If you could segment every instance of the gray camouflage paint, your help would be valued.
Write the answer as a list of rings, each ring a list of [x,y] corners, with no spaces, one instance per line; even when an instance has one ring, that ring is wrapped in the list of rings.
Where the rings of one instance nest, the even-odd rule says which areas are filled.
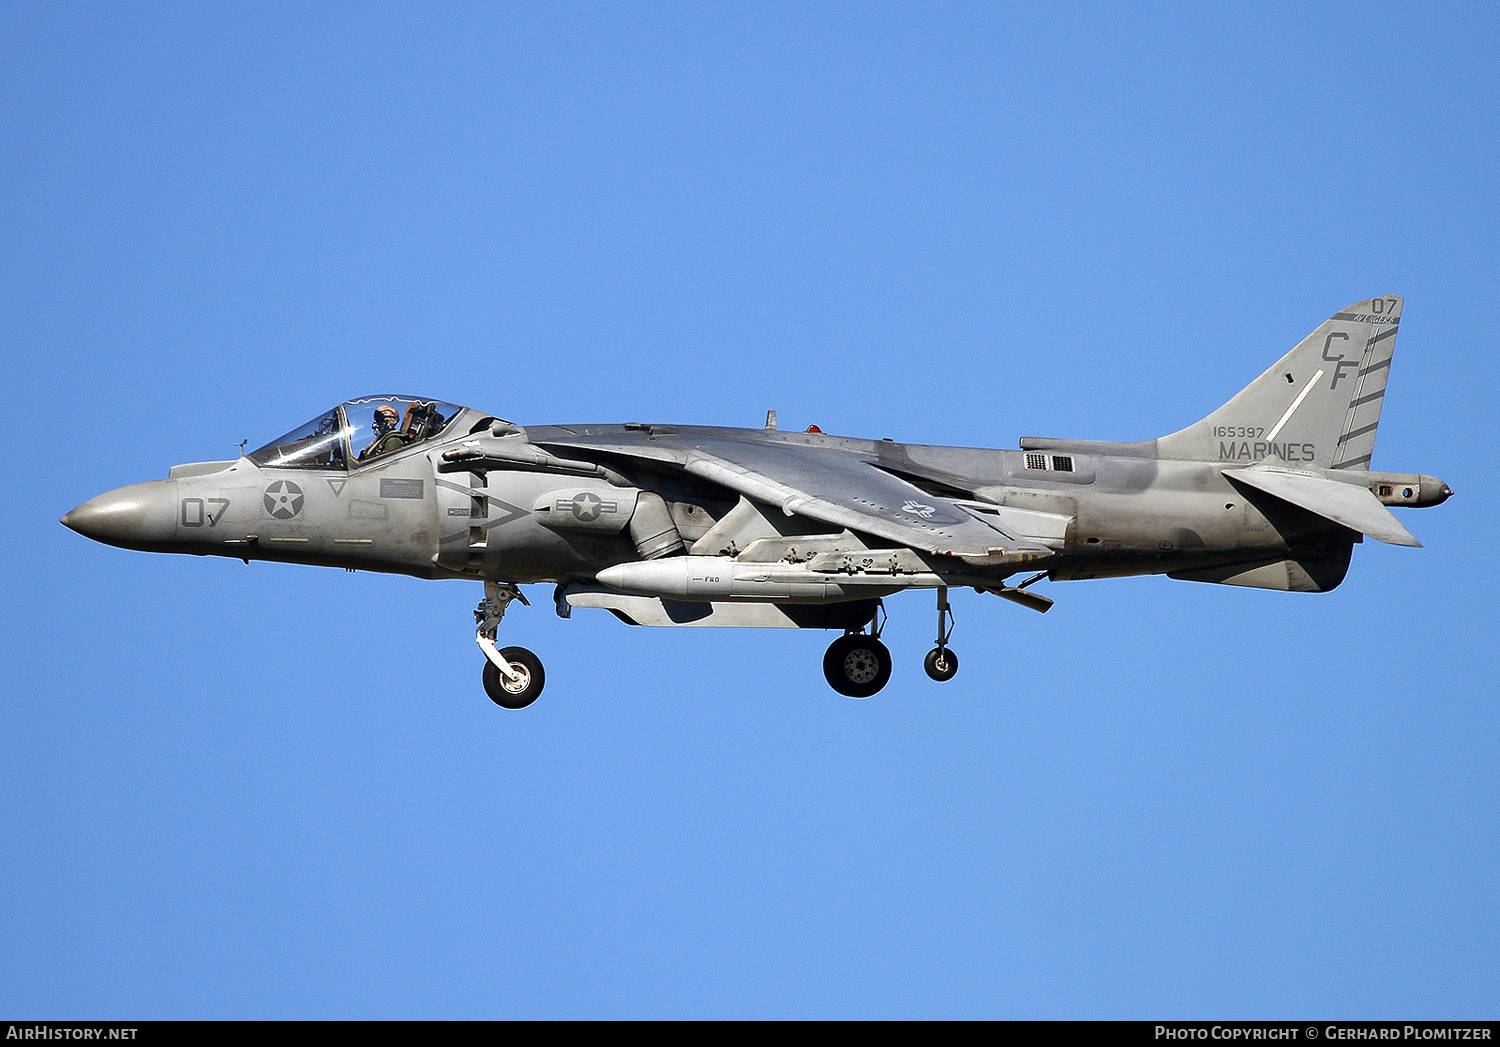
[[[304,563],[441,578],[557,583],[560,614],[575,606],[603,607],[639,624],[850,628],[880,594],[966,583],[999,592],[1016,572],[1045,572],[1053,581],[1144,574],[1297,591],[1323,591],[1338,585],[1362,533],[1400,544],[1417,544],[1385,507],[1438,505],[1452,491],[1428,475],[1368,472],[1403,300],[1389,295],[1339,311],[1221,408],[1190,427],[1156,440],[1127,443],[1026,438],[1018,450],[951,448],[762,429],[624,424],[519,427],[465,408],[437,436],[367,464],[340,469],[262,467],[248,460],[175,466],[169,477],[103,494],[64,516],[63,523],[97,540],[130,548]],[[848,602],[851,613],[814,615],[787,608]],[[694,588],[700,561],[717,581]],[[671,577],[660,592],[649,579]]]

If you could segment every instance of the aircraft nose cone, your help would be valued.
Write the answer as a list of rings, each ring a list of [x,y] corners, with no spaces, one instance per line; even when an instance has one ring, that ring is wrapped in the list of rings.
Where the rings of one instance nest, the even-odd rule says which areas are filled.
[[[151,481],[121,488],[101,495],[77,507],[61,518],[61,523],[77,532],[102,543],[135,549],[160,550],[169,548],[175,540],[176,510],[176,484],[172,481]]]

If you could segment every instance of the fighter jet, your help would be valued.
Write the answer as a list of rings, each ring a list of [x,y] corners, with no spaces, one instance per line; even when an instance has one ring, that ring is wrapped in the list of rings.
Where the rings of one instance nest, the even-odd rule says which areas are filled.
[[[772,411],[763,429],[634,423],[525,426],[443,401],[391,395],[351,399],[237,460],[175,465],[167,477],[106,492],[69,512],[61,523],[93,539],[125,548],[287,562],[482,582],[485,594],[475,613],[486,693],[503,708],[527,707],[544,689],[543,663],[525,647],[497,647],[497,629],[523,584],[550,583],[558,615],[599,607],[634,625],[814,628],[838,632],[822,662],[827,681],[839,694],[868,698],[888,683],[893,659],[881,640],[884,597],[909,588],[936,591],[937,637],[924,668],[938,682],[957,673],[948,589],[964,585],[1044,613],[1054,601],[1031,588],[1038,582],[1144,575],[1299,592],[1325,592],[1338,586],[1363,535],[1398,545],[1420,545],[1387,508],[1439,505],[1453,493],[1443,481],[1424,475],[1369,469],[1403,298],[1385,295],[1339,311],[1219,409],[1177,433],[1136,443],[1025,437],[1016,451],[928,446],[777,429]]]

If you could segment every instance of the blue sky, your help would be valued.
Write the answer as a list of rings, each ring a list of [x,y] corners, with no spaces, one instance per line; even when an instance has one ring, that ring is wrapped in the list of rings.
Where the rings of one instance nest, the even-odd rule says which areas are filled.
[[[15,5],[0,15],[5,308],[0,324],[15,413],[0,465],[21,500],[1,521],[7,699],[0,721],[0,1011],[16,1017],[1491,1017],[1500,986],[1493,536],[1493,443],[1500,27],[1492,5],[876,4]],[[522,714],[485,700],[470,616],[478,586],[131,552],[86,542],[56,518],[96,493],[266,441],[349,397],[385,390],[434,396],[528,423],[637,420],[794,427],[918,442],[1013,448],[1023,434],[1135,440],[1170,433],[1214,409],[1335,310],[1386,292],[1408,296],[1374,466],[1438,474],[1458,492],[1444,507],[1402,515],[1425,549],[1364,543],[1342,588],[1315,597],[1148,579],[1042,585],[1058,604],[1046,617],[975,593],[954,594],[961,674],[940,686],[920,672],[936,622],[930,593],[889,600],[893,682],[872,701],[840,699],[821,679],[822,632],[627,629],[602,611],[555,618],[546,586],[501,631],[546,660],[547,693]]]

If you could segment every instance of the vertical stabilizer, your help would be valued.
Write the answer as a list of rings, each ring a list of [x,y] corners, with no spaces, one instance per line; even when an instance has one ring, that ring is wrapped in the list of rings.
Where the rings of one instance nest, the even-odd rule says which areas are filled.
[[[1328,320],[1226,404],[1198,423],[1157,441],[1157,454],[1164,459],[1233,462],[1245,466],[1264,460],[1295,467],[1368,469],[1403,302],[1400,296],[1390,295],[1351,305]]]

